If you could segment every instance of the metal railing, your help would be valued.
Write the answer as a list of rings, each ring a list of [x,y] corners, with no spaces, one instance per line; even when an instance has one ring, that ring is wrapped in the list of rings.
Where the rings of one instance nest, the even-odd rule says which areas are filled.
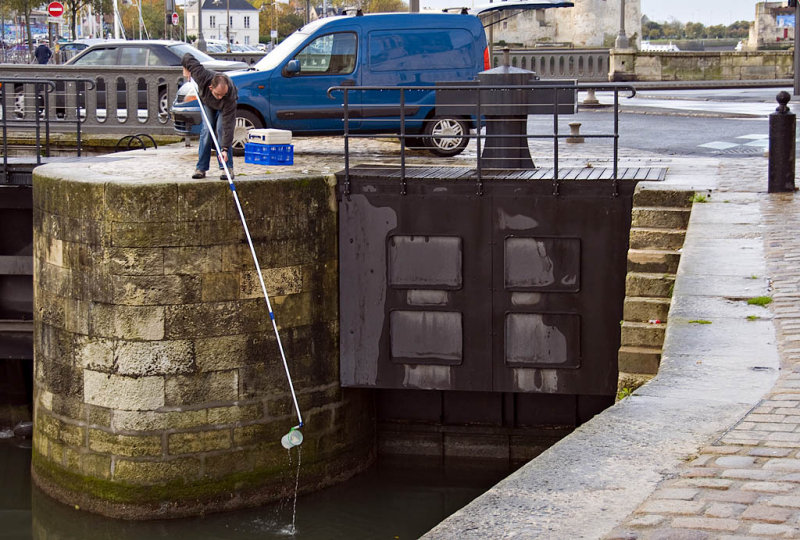
[[[57,90],[57,82],[52,80],[15,78],[11,79],[0,78],[0,129],[2,133],[3,162],[0,177],[3,184],[7,182],[9,174],[9,130],[22,131],[33,129],[36,160],[37,165],[41,164],[42,154],[47,158],[50,154],[51,112],[53,97]],[[64,112],[62,124],[71,124],[76,133],[76,142],[77,156],[81,155],[82,144],[81,140],[80,101],[80,94],[76,92],[61,104]],[[94,89],[94,80],[83,78],[59,79],[66,88],[82,88],[84,92]],[[16,106],[21,95],[30,105],[29,114],[17,114]],[[44,144],[42,144],[42,132],[44,128]],[[9,93],[13,99],[9,101]]]
[[[124,135],[145,132],[152,134],[174,134],[173,124],[169,116],[169,108],[183,79],[181,67],[95,66],[91,68],[72,66],[30,65],[0,65],[0,79],[8,82],[7,96],[13,95],[12,103],[7,110],[18,120],[43,114],[42,108],[34,105],[35,84],[50,81],[56,84],[55,90],[47,93],[47,106],[44,110],[53,131],[73,131],[75,122],[79,117],[83,132]],[[92,85],[86,85],[77,81],[90,81]]]
[[[603,82],[608,81],[610,54],[609,49],[509,49],[511,66],[536,72],[539,77],[543,79],[560,78],[575,79],[581,82]],[[503,63],[503,54],[499,50],[492,56],[492,64],[495,68]]]
[[[408,180],[407,161],[410,140],[416,140],[424,135],[419,131],[408,131],[409,118],[419,110],[419,104],[407,105],[405,96],[409,92],[432,91],[432,86],[411,86],[391,87],[369,86],[337,86],[329,89],[328,94],[343,92],[344,157],[345,161],[345,194],[349,193],[350,178],[350,139],[400,139],[399,175],[401,193],[405,194]],[[474,112],[468,120],[474,128],[477,124],[476,119],[480,118],[481,127],[485,128],[488,122],[517,122],[518,118],[510,113],[508,118],[499,117],[495,114],[487,114],[487,108],[498,109],[497,100],[485,99],[489,92],[505,93],[516,90],[535,92],[550,91],[553,123],[551,133],[526,133],[523,137],[526,141],[552,139],[553,168],[552,175],[554,195],[559,195],[559,184],[563,179],[559,169],[559,141],[575,136],[570,133],[562,133],[559,129],[560,108],[559,97],[563,89],[576,92],[590,90],[612,92],[613,96],[611,132],[580,134],[584,139],[605,139],[613,141],[611,179],[614,183],[614,192],[616,196],[619,177],[619,100],[622,92],[629,93],[628,98],[634,97],[636,93],[634,86],[615,83],[561,83],[555,84],[516,85],[447,85],[439,90],[473,92],[477,98],[474,104]],[[476,164],[471,176],[476,183],[478,195],[482,194],[484,178],[495,174],[486,174],[496,169],[482,157],[482,150],[486,145],[488,129],[478,129],[463,136],[476,141]],[[385,122],[385,118],[372,118],[369,109],[385,110],[394,106],[399,112],[399,132],[384,134],[369,133],[369,121]],[[365,104],[350,98],[352,92],[382,92],[395,91],[399,96],[397,103],[373,105]],[[437,105],[435,115],[447,116],[447,106]],[[519,139],[518,135],[501,135],[493,136],[505,140]],[[356,121],[362,123],[358,130],[351,130],[350,123]],[[461,138],[463,135],[438,135],[443,139]],[[507,107],[518,108],[521,103],[508,103]],[[505,174],[519,172],[514,170],[505,170],[500,173]],[[351,106],[350,102],[357,102],[357,106]],[[415,117],[411,122],[420,123]]]

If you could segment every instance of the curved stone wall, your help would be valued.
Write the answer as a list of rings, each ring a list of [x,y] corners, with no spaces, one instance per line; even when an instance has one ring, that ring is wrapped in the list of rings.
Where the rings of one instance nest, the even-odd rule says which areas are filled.
[[[175,150],[124,153],[74,164],[49,164],[36,169],[34,181],[34,417],[33,479],[40,488],[60,501],[106,515],[134,519],[181,516],[258,504],[294,491],[294,478],[279,438],[297,423],[286,378],[250,254],[227,182],[174,180]],[[304,416],[301,490],[312,490],[345,478],[372,463],[375,446],[373,408],[366,393],[339,388],[337,288],[336,220],[332,178],[305,175],[302,179],[239,176],[236,185],[256,246]]]

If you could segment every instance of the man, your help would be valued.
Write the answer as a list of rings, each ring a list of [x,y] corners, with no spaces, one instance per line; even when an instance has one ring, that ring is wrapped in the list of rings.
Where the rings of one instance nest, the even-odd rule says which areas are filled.
[[[217,156],[222,169],[222,160],[226,163],[233,179],[233,170],[232,147],[235,124],[235,117],[238,94],[236,87],[228,76],[208,70],[193,56],[187,52],[182,59],[184,77],[193,79],[198,86],[200,104],[204,109],[209,122],[214,128],[222,155]],[[204,178],[209,168],[211,151],[213,144],[207,125],[203,122],[199,143],[198,152],[199,158],[192,178],[197,179]],[[223,170],[220,179],[227,179]]]
[[[45,41],[41,41],[34,53],[36,59],[39,64],[47,64],[52,56],[52,52]]]

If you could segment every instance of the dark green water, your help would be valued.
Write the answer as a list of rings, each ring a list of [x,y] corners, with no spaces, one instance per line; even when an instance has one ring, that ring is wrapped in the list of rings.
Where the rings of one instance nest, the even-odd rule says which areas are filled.
[[[0,440],[0,539],[123,540],[163,538],[212,539],[294,539],[303,540],[412,539],[417,538],[511,472],[505,462],[485,461],[449,461],[445,464],[404,460],[384,460],[363,474],[339,486],[301,497],[297,500],[296,533],[291,535],[293,500],[254,509],[209,515],[190,519],[132,522],[105,518],[79,511],[54,501],[32,486],[30,480],[30,450],[14,440]],[[294,466],[290,467],[287,456],[287,482],[294,483]]]

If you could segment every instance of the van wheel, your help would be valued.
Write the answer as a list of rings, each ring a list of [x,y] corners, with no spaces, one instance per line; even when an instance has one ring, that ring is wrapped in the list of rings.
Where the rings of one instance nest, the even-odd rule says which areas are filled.
[[[240,156],[244,155],[245,144],[248,139],[248,131],[251,129],[260,129],[264,127],[263,121],[255,114],[248,110],[240,109],[236,113],[236,117],[232,147],[234,156]]]
[[[454,156],[462,152],[467,145],[469,140],[468,136],[469,132],[468,126],[464,121],[455,118],[440,116],[436,116],[430,120],[425,124],[425,145],[432,154],[442,157],[449,157]]]

